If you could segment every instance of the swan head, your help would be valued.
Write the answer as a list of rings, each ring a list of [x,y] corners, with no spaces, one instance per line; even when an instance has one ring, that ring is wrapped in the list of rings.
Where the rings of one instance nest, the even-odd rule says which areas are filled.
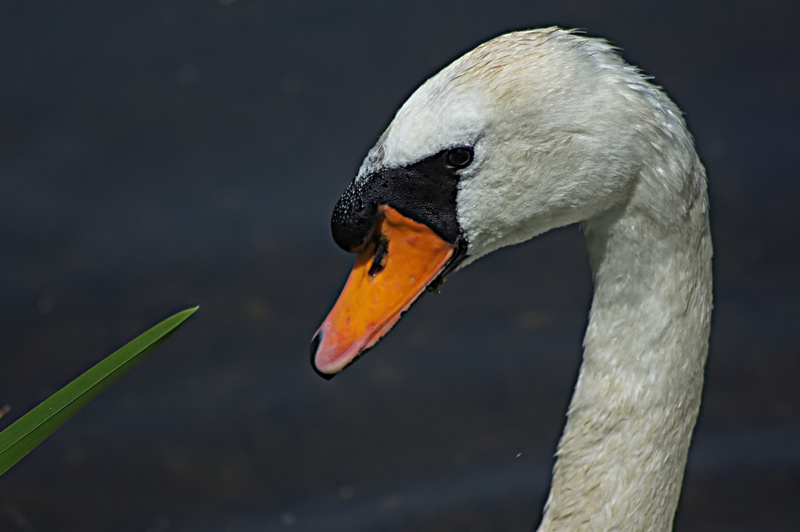
[[[312,342],[312,362],[316,371],[326,378],[342,370],[387,333],[420,294],[442,276],[501,247],[524,241],[553,228],[591,219],[624,202],[638,173],[639,126],[652,122],[653,102],[661,93],[621,59],[606,42],[555,28],[509,33],[485,43],[453,62],[418,88],[403,105],[362,164],[356,176],[335,207],[332,222],[333,237],[342,249],[360,254],[341,296]]]

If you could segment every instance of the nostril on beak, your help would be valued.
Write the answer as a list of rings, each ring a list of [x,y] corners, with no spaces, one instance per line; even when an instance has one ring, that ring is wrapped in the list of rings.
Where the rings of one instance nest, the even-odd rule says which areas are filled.
[[[327,374],[320,371],[317,367],[315,363],[315,356],[321,342],[322,336],[322,331],[318,331],[311,341],[310,351],[311,363],[313,369],[318,375],[326,380],[331,380],[336,374]]]

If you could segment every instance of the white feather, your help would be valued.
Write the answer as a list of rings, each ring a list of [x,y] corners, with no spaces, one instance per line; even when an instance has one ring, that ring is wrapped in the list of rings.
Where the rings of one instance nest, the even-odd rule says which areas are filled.
[[[503,246],[518,243],[558,226],[581,222],[586,233],[595,286],[583,361],[558,453],[553,482],[541,526],[541,530],[670,530],[679,496],[690,440],[700,403],[712,307],[711,249],[705,175],[679,110],[660,89],[647,81],[635,68],[625,63],[606,42],[555,28],[505,34],[469,52],[423,84],[405,103],[362,166],[360,177],[381,167],[407,165],[453,146],[474,145],[474,162],[463,171],[457,198],[458,220],[469,242],[469,262]]]

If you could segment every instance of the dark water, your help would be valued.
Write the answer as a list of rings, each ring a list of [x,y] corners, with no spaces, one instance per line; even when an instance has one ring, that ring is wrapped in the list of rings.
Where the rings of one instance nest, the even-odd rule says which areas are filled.
[[[29,2],[0,1],[0,403],[14,408],[0,426],[6,425],[92,363],[154,322],[188,305],[202,305],[195,317],[152,357],[0,479],[0,530],[192,530],[529,530],[540,518],[555,446],[574,381],[591,288],[582,240],[576,227],[560,230],[520,247],[503,251],[451,278],[439,296],[426,296],[378,349],[333,382],[319,380],[308,364],[308,342],[344,280],[352,258],[335,249],[328,228],[330,209],[396,108],[418,83],[465,50],[506,30],[559,23],[609,37],[671,93],[685,111],[709,171],[716,256],[716,310],[705,394],[677,520],[677,530],[791,530],[800,527],[800,251],[799,201],[800,48],[795,27],[800,12],[796,2],[451,2],[167,2],[163,1]]]

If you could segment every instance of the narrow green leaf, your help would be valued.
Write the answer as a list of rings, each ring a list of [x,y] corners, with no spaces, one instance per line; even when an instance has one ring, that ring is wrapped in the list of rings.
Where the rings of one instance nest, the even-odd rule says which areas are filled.
[[[137,337],[98,363],[52,395],[0,433],[0,476],[4,473],[70,418],[115,381],[136,365],[165,340],[196,311],[198,307],[194,307],[182,311],[168,318]]]

